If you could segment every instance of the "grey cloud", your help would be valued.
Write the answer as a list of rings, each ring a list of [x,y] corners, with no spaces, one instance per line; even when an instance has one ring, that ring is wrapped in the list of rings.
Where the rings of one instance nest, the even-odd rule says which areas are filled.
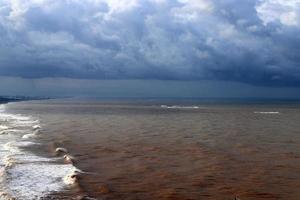
[[[300,8],[298,0],[292,0],[287,3],[283,0],[278,0],[276,4],[269,0],[246,0],[242,2],[235,0],[222,1],[212,0],[118,0],[89,0],[85,1],[71,0],[52,1],[48,0],[29,0],[25,2],[20,0],[8,0],[0,2],[0,76],[17,76],[30,78],[61,77],[93,79],[149,79],[172,80],[218,80],[235,81],[265,86],[300,86],[300,36],[299,12]]]

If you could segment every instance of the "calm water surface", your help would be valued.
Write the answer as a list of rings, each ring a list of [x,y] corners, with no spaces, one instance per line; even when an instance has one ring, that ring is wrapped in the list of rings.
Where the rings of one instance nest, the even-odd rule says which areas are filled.
[[[191,200],[196,199],[229,200],[237,197],[242,200],[263,199],[279,199],[300,200],[300,106],[294,105],[256,105],[252,104],[242,105],[195,104],[191,105],[175,104],[146,103],[134,102],[120,103],[116,102],[112,103],[92,101],[73,101],[51,100],[47,101],[20,102],[6,105],[5,112],[32,116],[39,121],[41,128],[40,135],[31,140],[39,144],[24,147],[26,151],[43,158],[57,158],[56,164],[65,162],[54,150],[59,147],[66,148],[74,158],[74,166],[83,171],[78,175],[76,183],[63,189],[50,191],[43,195],[37,194],[39,199],[75,199],[79,196],[87,195],[96,199],[115,199],[142,200],[165,199]]]

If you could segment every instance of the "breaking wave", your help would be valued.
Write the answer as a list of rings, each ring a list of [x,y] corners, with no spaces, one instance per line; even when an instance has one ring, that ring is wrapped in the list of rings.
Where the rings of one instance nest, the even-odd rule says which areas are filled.
[[[7,113],[4,105],[0,105],[0,200],[16,199],[25,200],[40,199],[54,192],[58,192],[69,186],[74,184],[76,181],[76,174],[79,170],[75,168],[72,164],[63,164],[59,158],[47,158],[38,156],[26,150],[26,147],[38,146],[42,144],[36,142],[32,139],[38,137],[42,128],[39,120],[31,116],[27,116]]]

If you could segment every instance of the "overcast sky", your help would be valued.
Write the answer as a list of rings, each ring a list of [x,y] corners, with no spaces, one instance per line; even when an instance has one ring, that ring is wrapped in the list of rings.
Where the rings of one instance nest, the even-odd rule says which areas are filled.
[[[67,93],[72,88],[72,95],[110,95],[109,91],[114,90],[113,95],[129,96],[136,94],[164,96],[229,96],[247,96],[244,91],[250,91],[248,95],[259,96],[299,97],[300,89],[300,0],[105,0],[0,0],[0,73],[1,79],[0,94],[17,94],[40,95],[51,91],[53,95]],[[58,89],[56,84],[64,85]],[[115,84],[120,89],[116,90]],[[138,83],[139,87],[134,86]]]

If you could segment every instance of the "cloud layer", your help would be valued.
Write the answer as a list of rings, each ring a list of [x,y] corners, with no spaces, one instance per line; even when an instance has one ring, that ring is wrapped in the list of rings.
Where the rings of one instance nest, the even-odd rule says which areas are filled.
[[[0,76],[17,76],[29,78],[58,77],[93,79],[148,79],[171,80],[222,80],[235,81],[266,86],[300,86],[300,0],[246,0],[242,2],[237,0],[124,0],[20,0],[1,0],[0,5]]]

